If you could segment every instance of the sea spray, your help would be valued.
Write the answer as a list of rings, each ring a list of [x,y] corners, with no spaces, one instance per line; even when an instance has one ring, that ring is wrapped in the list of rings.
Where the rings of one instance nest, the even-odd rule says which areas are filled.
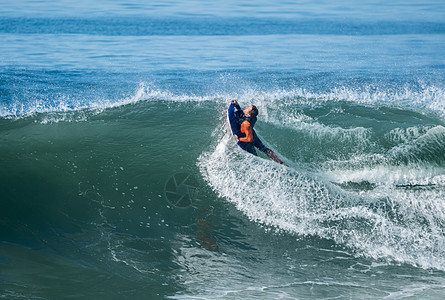
[[[357,255],[390,262],[402,262],[425,268],[445,269],[443,254],[445,250],[445,239],[440,230],[445,218],[445,207],[442,203],[444,188],[440,183],[428,186],[431,182],[439,182],[444,170],[439,166],[420,165],[420,172],[408,172],[411,167],[413,171],[419,168],[419,164],[414,164],[413,159],[404,167],[394,161],[404,161],[394,157],[392,148],[385,155],[369,154],[356,157],[348,169],[343,162],[326,162],[325,168],[321,168],[314,173],[295,163],[286,168],[263,158],[256,157],[244,152],[237,147],[226,133],[212,150],[201,155],[199,165],[202,174],[211,187],[224,199],[228,200],[253,221],[265,226],[265,228],[292,233],[297,237],[309,235],[333,240],[350,248]],[[425,134],[435,140],[437,134],[441,134],[442,130],[440,126],[432,132],[426,130]],[[422,148],[429,143],[422,142],[417,148]],[[362,160],[373,155],[374,160]],[[425,188],[418,187],[419,184],[426,184]]]

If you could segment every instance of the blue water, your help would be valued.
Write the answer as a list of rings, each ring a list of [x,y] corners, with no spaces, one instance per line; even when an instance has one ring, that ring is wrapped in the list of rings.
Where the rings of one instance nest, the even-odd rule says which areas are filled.
[[[441,1],[298,1],[215,1],[61,1],[1,1],[0,19],[0,297],[8,299],[112,298],[161,299],[328,299],[335,298],[442,299],[445,289],[445,54],[445,3]],[[225,108],[233,97],[244,107],[255,103],[260,112],[255,129],[265,144],[276,151],[287,166],[278,165],[263,155],[255,157],[238,149],[226,125]]]

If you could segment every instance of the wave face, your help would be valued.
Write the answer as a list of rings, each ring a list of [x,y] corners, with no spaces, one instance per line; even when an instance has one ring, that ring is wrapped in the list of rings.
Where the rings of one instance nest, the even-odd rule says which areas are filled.
[[[166,288],[157,290],[161,294],[182,289],[174,275],[157,276],[165,268],[180,268],[184,281],[194,282],[190,294],[212,295],[194,275],[217,268],[227,276],[226,282],[230,284],[249,277],[260,266],[252,266],[237,275],[230,275],[239,263],[247,263],[252,246],[257,256],[266,258],[272,248],[249,240],[256,237],[283,246],[291,262],[297,259],[284,244],[291,243],[306,264],[313,260],[311,249],[317,249],[317,259],[326,259],[327,252],[334,261],[348,260],[346,264],[357,272],[385,272],[399,264],[411,272],[443,272],[445,268],[443,227],[445,219],[443,200],[445,185],[444,155],[445,127],[443,123],[442,91],[436,87],[398,91],[344,87],[318,93],[298,88],[263,91],[252,88],[236,93],[199,95],[159,89],[148,83],[141,83],[132,95],[115,100],[96,100],[76,106],[66,101],[54,106],[40,106],[37,101],[17,110],[12,106],[4,111],[1,121],[1,150],[3,167],[1,173],[3,238],[6,251],[25,251],[37,256],[36,272],[47,264],[42,255],[57,256],[70,272],[81,273],[83,268],[102,274],[125,276],[124,283],[135,278],[151,288],[164,281]],[[255,157],[238,149],[226,125],[225,109],[231,94],[245,105],[253,103],[261,110],[256,129],[261,138],[283,158],[287,166],[278,165],[262,155]],[[177,198],[182,183],[194,192],[186,198]],[[220,254],[241,251],[242,255],[234,260]],[[19,258],[7,255],[6,266]],[[215,275],[208,281],[216,284],[221,278]],[[217,294],[224,295],[229,291],[222,289]]]

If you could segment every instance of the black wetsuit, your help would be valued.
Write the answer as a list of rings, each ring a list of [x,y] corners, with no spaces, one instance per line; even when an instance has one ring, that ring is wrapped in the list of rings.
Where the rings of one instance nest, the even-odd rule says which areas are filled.
[[[238,141],[238,145],[244,150],[252,154],[257,155],[255,147],[261,151],[267,154],[269,150],[262,142],[257,135],[253,127],[256,122],[256,117],[246,117],[241,109],[239,105],[235,105],[232,103],[229,107],[228,111],[229,115],[229,121],[231,124],[232,130],[234,134],[241,138],[245,136],[240,129],[241,125],[244,121],[248,121],[252,129],[253,137],[253,142],[248,142]]]

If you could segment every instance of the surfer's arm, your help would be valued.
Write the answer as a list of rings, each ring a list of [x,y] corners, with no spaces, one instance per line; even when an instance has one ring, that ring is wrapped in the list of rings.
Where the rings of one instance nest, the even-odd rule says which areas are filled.
[[[241,132],[245,134],[245,137],[243,137],[239,138],[239,141],[244,142],[251,142],[255,139],[254,138],[251,125],[250,124],[248,121],[244,121],[241,125]]]

